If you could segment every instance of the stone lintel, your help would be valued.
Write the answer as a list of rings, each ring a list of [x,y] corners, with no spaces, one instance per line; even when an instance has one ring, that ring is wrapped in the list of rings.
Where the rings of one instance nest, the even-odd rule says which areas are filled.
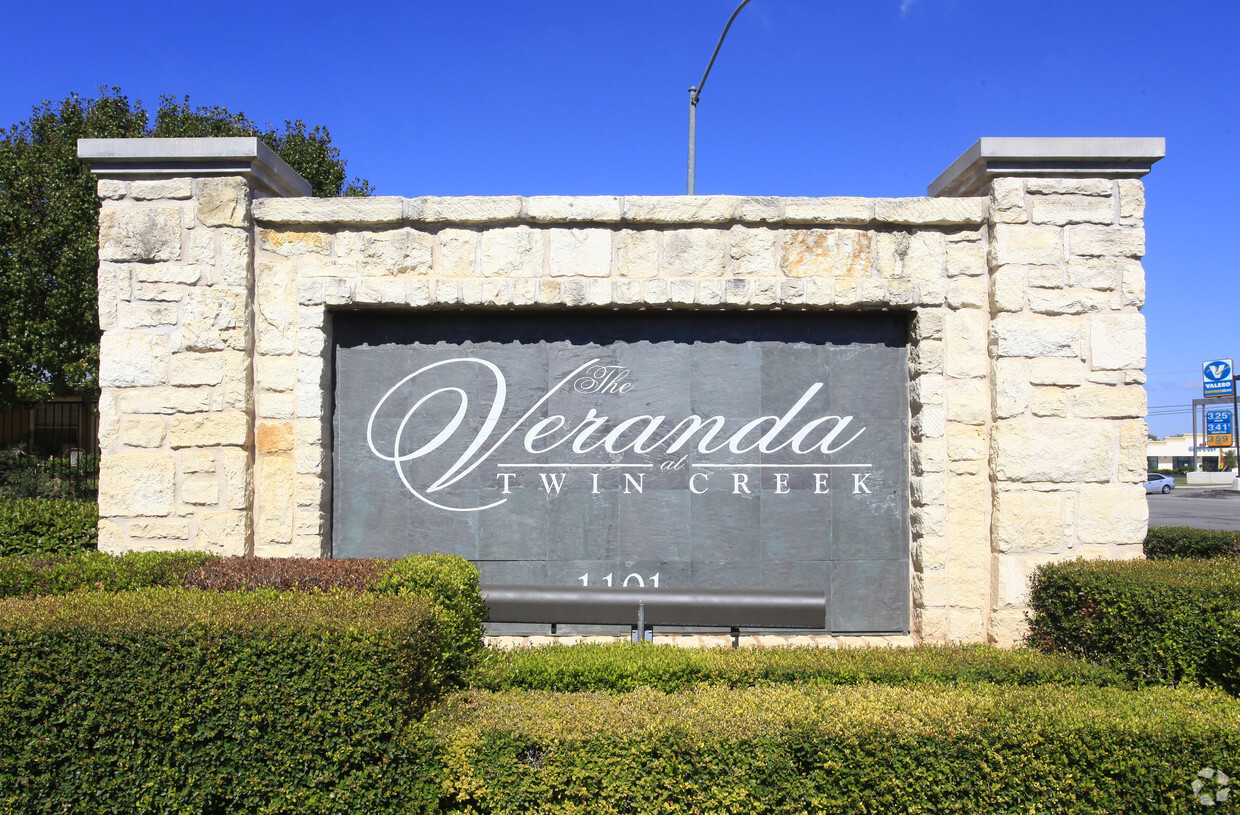
[[[244,176],[255,190],[274,196],[288,197],[312,195],[312,186],[257,137],[231,137],[227,138],[144,138],[78,139],[78,154],[99,177],[117,179],[185,177]]]
[[[268,199],[253,202],[253,219],[267,225],[363,225],[404,223],[434,227],[446,224],[499,225],[528,224],[537,226],[562,225],[571,228],[626,227],[650,228],[760,226],[766,225],[828,227],[938,226],[948,228],[971,228],[986,222],[987,207],[983,199],[904,198],[878,199],[836,197],[771,199],[722,195],[718,196],[641,196],[437,197],[405,198],[387,197]]]
[[[1139,178],[1149,172],[1153,163],[1165,156],[1165,138],[1034,138],[1016,137],[1006,138],[986,137],[978,140],[946,170],[928,186],[928,195],[935,197],[958,197],[976,195],[995,177],[1074,177]]]

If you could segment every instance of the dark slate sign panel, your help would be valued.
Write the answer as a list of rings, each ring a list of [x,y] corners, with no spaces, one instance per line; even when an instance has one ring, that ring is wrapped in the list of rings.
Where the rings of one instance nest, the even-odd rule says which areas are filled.
[[[760,588],[826,591],[831,631],[846,633],[906,631],[909,617],[907,322],[903,315],[844,315],[790,312],[554,312],[335,313],[332,327],[335,345],[333,547],[335,557],[397,557],[413,552],[460,553],[478,565],[484,583],[699,588]]]

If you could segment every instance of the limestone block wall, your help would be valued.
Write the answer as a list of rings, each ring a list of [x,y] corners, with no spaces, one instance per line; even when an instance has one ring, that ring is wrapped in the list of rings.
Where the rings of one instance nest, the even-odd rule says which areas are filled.
[[[1154,159],[1098,161],[1096,145],[1048,163],[1040,139],[1028,161],[1006,154],[1002,167],[992,166],[984,139],[952,167],[942,198],[558,197],[318,199],[282,196],[270,178],[285,174],[274,155],[236,170],[236,163],[184,176],[141,155],[100,167],[100,312],[103,325],[101,427],[101,549],[189,548],[267,556],[330,556],[332,309],[368,307],[405,310],[529,308],[899,310],[910,314],[910,560],[915,639],[1012,642],[1022,631],[1028,573],[1043,561],[1073,556],[1137,556],[1145,532],[1144,457],[1143,187],[1139,180]]]
[[[1139,557],[1148,519],[1144,490],[1147,399],[1145,389],[1144,273],[1139,259],[1144,253],[1144,188],[1138,179],[1078,178],[1002,178],[992,181],[989,223],[991,428],[992,550],[992,636],[1004,641],[1016,638],[1023,629],[1028,575],[1040,563],[1074,556]]]
[[[251,551],[252,327],[252,235],[250,184],[242,177],[202,178],[176,177],[151,180],[101,179],[99,303],[102,330],[100,384],[100,548],[106,551],[191,548],[236,555]]]

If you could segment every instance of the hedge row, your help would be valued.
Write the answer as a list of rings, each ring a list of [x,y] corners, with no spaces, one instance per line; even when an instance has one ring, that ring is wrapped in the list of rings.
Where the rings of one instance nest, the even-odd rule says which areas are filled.
[[[0,557],[0,597],[65,595],[80,590],[125,591],[157,587],[186,587],[226,592],[264,590],[338,591],[427,598],[436,617],[437,669],[446,683],[460,686],[483,653],[482,634],[487,612],[478,591],[478,571],[464,558],[444,554],[414,555],[397,560],[269,559],[246,557],[219,558],[204,552],[131,552],[119,557],[91,551],[72,557]]]
[[[1200,810],[1190,785],[1203,769],[1240,767],[1240,701],[1199,689],[1145,689],[973,686],[925,686],[916,691],[865,684],[848,687],[706,688],[671,696],[647,689],[625,694],[563,694],[523,691],[465,693],[433,719],[443,755],[444,811],[480,813],[988,813],[1180,813]]]
[[[986,646],[924,646],[908,649],[879,648],[833,649],[804,648],[688,649],[666,646],[616,644],[563,646],[488,652],[473,675],[473,687],[497,691],[515,689],[570,691],[626,692],[641,687],[672,693],[705,685],[740,687],[785,683],[824,685],[849,685],[867,682],[888,685],[959,684],[985,683],[1022,686],[1046,684],[1108,686],[1127,684],[1118,673],[1084,661],[1025,650],[1009,651]]]
[[[1203,530],[1190,527],[1177,526],[1175,527],[1150,527],[1145,540],[1143,550],[1146,557],[1152,559],[1240,557],[1240,532],[1215,530]]]
[[[437,795],[424,784],[427,751],[417,743],[415,717],[445,691],[436,667],[436,614],[421,598],[359,594],[283,592],[218,593],[177,589],[153,589],[122,593],[81,592],[67,596],[0,600],[0,812],[173,813],[315,813],[402,812],[433,808]]]
[[[0,558],[0,597],[64,595],[79,590],[123,591],[155,587],[180,587],[192,572],[215,556],[200,552],[133,552],[117,558],[94,550],[76,555],[16,557]]]
[[[27,555],[67,555],[97,548],[98,507],[95,501],[40,499],[0,499],[0,556]]]
[[[1142,561],[1076,561],[1046,564],[1038,569],[1031,580],[1029,644],[1047,653],[1066,654],[1109,665],[1142,684],[1194,683],[1240,693],[1240,558],[1210,560]]]

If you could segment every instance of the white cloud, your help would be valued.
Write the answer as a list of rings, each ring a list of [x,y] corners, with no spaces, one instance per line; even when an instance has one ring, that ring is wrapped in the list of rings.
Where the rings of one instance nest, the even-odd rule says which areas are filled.
[[[906,14],[909,10],[918,0],[901,0],[900,9],[901,16],[902,15]]]

